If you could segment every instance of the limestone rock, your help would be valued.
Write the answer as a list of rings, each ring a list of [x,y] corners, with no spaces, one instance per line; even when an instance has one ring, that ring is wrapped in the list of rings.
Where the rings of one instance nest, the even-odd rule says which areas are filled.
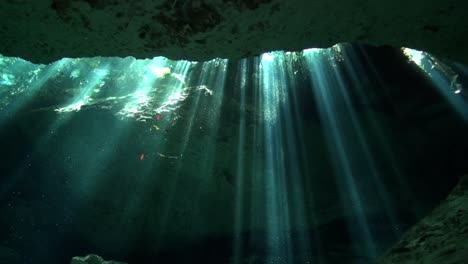
[[[402,1],[349,0],[336,3],[325,0],[189,0],[153,0],[149,1],[107,0],[0,0],[0,54],[7,56],[17,56],[34,62],[47,63],[66,57],[117,56],[121,57],[152,58],[159,55],[173,59],[206,60],[218,57],[231,59],[256,55],[267,51],[278,50],[298,51],[307,48],[321,48],[344,42],[355,42],[379,45],[403,46],[421,50],[462,62],[468,62],[468,41],[466,13],[468,1],[452,0],[428,2],[424,0]]]
[[[106,261],[101,257],[97,255],[91,254],[88,255],[84,257],[82,257],[76,256],[78,257],[73,257],[70,264],[125,264],[127,263],[115,261]]]
[[[395,263],[404,264],[410,264],[414,263],[423,264],[463,264],[468,263],[468,176],[465,176],[444,202],[439,206],[428,216],[415,226],[383,257],[376,263],[381,264],[391,264]]]

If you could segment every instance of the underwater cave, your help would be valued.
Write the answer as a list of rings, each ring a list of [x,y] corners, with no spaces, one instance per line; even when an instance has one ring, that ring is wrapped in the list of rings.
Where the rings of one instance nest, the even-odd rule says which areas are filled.
[[[41,263],[116,263],[224,263],[228,264],[293,263],[325,264],[468,263],[468,56],[463,45],[467,27],[462,10],[467,4],[455,0],[425,5],[424,12],[435,21],[422,21],[416,16],[422,7],[409,5],[399,13],[383,12],[389,1],[381,1],[382,7],[365,0],[335,8],[323,2],[292,1],[291,7],[279,0],[242,1],[214,0],[143,1],[77,0],[9,0],[0,5],[0,94],[0,264]],[[311,11],[323,17],[323,24],[309,22]],[[402,23],[409,27],[398,36],[391,35]],[[360,24],[360,29],[343,30],[349,22]],[[439,40],[444,34],[452,40],[442,44]],[[442,17],[452,18],[445,23],[437,24]],[[311,10],[291,16],[306,7]]]

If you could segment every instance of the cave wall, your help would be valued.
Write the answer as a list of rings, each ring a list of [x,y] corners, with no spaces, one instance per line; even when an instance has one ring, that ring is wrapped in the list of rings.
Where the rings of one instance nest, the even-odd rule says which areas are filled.
[[[324,0],[170,0],[149,0],[141,1],[119,0],[6,0],[0,2],[0,35],[2,39],[0,53],[6,56],[17,56],[36,63],[48,63],[64,57],[78,57],[111,56],[145,58],[164,56],[172,59],[207,60],[215,57],[232,58],[246,57],[272,50],[299,50],[312,47],[328,47],[339,42],[360,42],[378,45],[404,46],[429,52],[441,57],[468,63],[468,50],[462,47],[468,46],[468,22],[465,18],[468,2],[460,0],[434,1],[390,1],[354,0],[335,2]]]
[[[418,263],[444,264],[453,263],[466,263],[468,256],[467,238],[468,230],[468,176],[465,176],[444,202],[439,205],[435,210],[416,225],[408,232],[404,235],[402,239],[377,262],[377,264],[384,264],[399,263],[403,264]]]

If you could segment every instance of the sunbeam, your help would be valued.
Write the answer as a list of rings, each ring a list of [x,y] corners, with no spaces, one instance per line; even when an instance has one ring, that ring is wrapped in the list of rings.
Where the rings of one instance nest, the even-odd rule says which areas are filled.
[[[464,120],[468,122],[468,106],[464,98],[463,86],[459,81],[459,75],[453,69],[453,68],[435,57],[427,53],[406,48],[402,48],[403,53],[420,68],[435,85],[438,90],[457,111]]]

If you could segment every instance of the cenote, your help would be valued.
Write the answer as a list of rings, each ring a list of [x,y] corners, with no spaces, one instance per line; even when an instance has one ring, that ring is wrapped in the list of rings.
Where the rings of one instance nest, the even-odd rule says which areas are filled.
[[[467,101],[468,67],[411,49],[350,44],[339,44],[327,49],[307,49],[295,52],[275,51],[238,60],[218,59],[203,62],[175,61],[160,57],[148,59],[101,57],[71,59],[65,58],[50,64],[36,64],[14,57],[0,57],[0,263],[69,263],[74,256],[99,255],[104,259],[133,263],[222,263],[237,264],[270,263],[374,263],[400,240],[402,236],[444,200],[468,169],[468,112]]]

